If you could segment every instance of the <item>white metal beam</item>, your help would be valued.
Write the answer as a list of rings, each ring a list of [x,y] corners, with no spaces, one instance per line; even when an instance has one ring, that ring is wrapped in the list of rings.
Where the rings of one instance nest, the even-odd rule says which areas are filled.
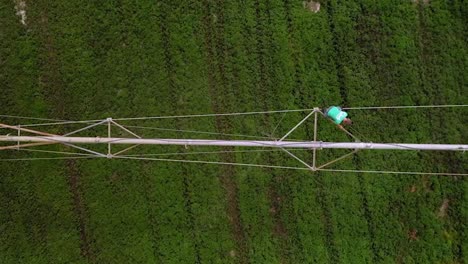
[[[0,142],[33,142],[68,143],[77,144],[75,143],[90,144],[127,144],[150,145],[171,145],[194,146],[227,146],[250,147],[269,147],[292,148],[326,149],[326,148],[337,149],[377,149],[400,150],[442,150],[463,151],[468,150],[468,145],[464,144],[419,144],[397,143],[350,142],[331,142],[309,141],[263,141],[241,140],[213,140],[191,139],[175,139],[153,138],[144,139],[132,138],[116,138],[110,137],[106,138],[96,137],[74,137],[52,136],[0,136]]]

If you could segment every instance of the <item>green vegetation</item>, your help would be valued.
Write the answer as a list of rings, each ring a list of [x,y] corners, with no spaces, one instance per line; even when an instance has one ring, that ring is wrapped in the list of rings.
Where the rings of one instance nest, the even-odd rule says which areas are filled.
[[[26,26],[21,23],[13,0],[0,0],[0,94],[1,114],[7,114],[77,120],[122,117],[234,112],[323,107],[330,105],[357,106],[451,104],[465,104],[468,100],[468,2],[460,0],[400,1],[322,0],[320,12],[312,13],[298,0],[204,1],[140,1],[26,0]],[[467,263],[468,180],[458,177],[449,177],[296,171],[153,161],[80,160],[59,160],[0,162],[0,263]],[[441,143],[467,143],[467,109],[349,110],[355,123],[352,128],[364,140],[376,142]],[[352,157],[334,164],[332,168],[432,172],[468,172],[468,157],[463,153],[392,151],[361,151]],[[124,125],[133,125],[279,138],[308,113],[266,115],[128,122]],[[301,165],[281,152],[233,153],[236,148],[223,148],[228,153],[161,157],[170,158],[292,166]],[[149,137],[236,138],[232,136],[131,128],[138,134]],[[220,150],[215,148],[139,147],[129,153],[158,153]],[[323,119],[319,124],[319,140],[351,140]],[[313,140],[313,122],[306,122],[290,138]],[[0,151],[0,158],[44,157],[45,153],[18,151]],[[318,162],[322,164],[347,152],[320,150]],[[50,133],[64,133],[80,127],[70,125],[47,127]],[[1,118],[0,122],[14,125],[35,121]],[[312,152],[297,152],[302,159],[312,160]],[[40,149],[70,151],[67,147],[50,146]],[[87,133],[106,133],[102,127]]]

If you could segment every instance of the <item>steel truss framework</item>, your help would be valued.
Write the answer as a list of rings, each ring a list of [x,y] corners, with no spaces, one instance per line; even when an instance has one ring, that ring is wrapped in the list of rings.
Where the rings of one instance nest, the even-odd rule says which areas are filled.
[[[282,137],[278,140],[271,141],[263,140],[221,140],[187,139],[143,138],[111,118],[100,120],[82,128],[62,135],[58,135],[18,126],[13,126],[0,123],[1,128],[13,129],[17,131],[17,135],[13,136],[9,135],[4,136],[0,136],[0,142],[15,142],[15,145],[5,146],[0,147],[1,150],[23,149],[45,145],[58,144],[62,144],[77,149],[86,153],[90,156],[110,159],[115,158],[119,158],[126,152],[140,145],[170,145],[193,146],[226,146],[249,147],[260,147],[277,148],[283,151],[306,167],[302,169],[309,169],[312,171],[325,170],[324,168],[354,154],[361,149],[414,150],[437,150],[464,151],[468,149],[468,145],[458,144],[417,144],[395,143],[383,143],[363,142],[358,138],[340,125],[336,125],[339,129],[353,138],[356,142],[327,142],[317,141],[318,117],[322,116],[329,120],[319,108],[315,108]],[[288,136],[313,116],[314,124],[313,141],[287,141]],[[317,166],[317,149],[327,149],[325,148],[344,149],[351,149],[351,152],[323,164]],[[107,125],[107,137],[77,137],[71,136],[78,133],[102,125]],[[312,164],[307,163],[295,155],[288,149],[301,148],[311,149],[313,152]],[[82,147],[76,145],[79,144],[107,144],[107,153],[101,153]],[[133,138],[120,138],[112,137],[112,125],[117,127],[133,136]],[[112,152],[112,146],[118,144],[131,146],[116,152]],[[21,132],[34,134],[34,136],[26,136],[21,134]]]

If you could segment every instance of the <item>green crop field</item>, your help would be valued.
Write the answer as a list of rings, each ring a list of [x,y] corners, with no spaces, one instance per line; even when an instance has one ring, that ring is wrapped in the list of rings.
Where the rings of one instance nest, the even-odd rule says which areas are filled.
[[[349,107],[378,106],[466,104],[468,100],[468,0],[321,0],[320,11],[314,12],[301,0],[110,0],[106,1],[64,0],[0,0],[0,114],[70,120],[300,109],[336,105]],[[0,161],[0,263],[460,263],[468,263],[468,180],[459,176],[317,172],[269,168],[115,159],[59,159],[49,160]],[[363,141],[381,142],[468,144],[468,110],[461,108],[350,110],[352,128]],[[309,113],[294,112],[258,115],[123,121],[121,125],[152,127],[130,129],[143,137],[223,139],[245,139],[247,135],[277,140]],[[329,167],[333,169],[468,173],[468,154],[461,152],[437,152],[364,150]],[[133,148],[128,154],[153,154],[225,151],[221,154],[154,156],[147,157],[232,163],[249,163],[297,167],[302,165],[281,151],[239,152],[240,148],[154,146]],[[326,120],[320,119],[318,138],[324,141],[348,141],[353,140]],[[0,150],[0,159],[21,159],[64,156],[41,152]],[[308,120],[291,135],[291,139],[313,140],[313,120]],[[63,134],[83,126],[73,124],[37,127],[42,131]],[[317,163],[323,164],[347,152],[337,150],[319,150]],[[36,120],[0,117],[0,122],[12,125],[45,122]],[[66,146],[47,146],[34,149],[48,151],[74,151]],[[80,135],[106,135],[106,128],[98,127]],[[312,151],[296,151],[301,159],[312,161]],[[0,136],[17,131],[0,128]],[[114,129],[115,135],[128,136],[124,132]],[[199,134],[197,130],[218,134]],[[105,152],[105,147],[92,147]]]

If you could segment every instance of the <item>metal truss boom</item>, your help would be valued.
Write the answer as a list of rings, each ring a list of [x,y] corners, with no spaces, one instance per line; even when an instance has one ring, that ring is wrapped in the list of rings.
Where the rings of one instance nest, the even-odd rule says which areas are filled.
[[[49,143],[93,144],[109,144],[113,145],[117,144],[140,145],[170,145],[193,146],[222,146],[245,147],[265,147],[288,148],[330,149],[370,149],[393,150],[437,150],[460,151],[468,150],[468,145],[460,144],[421,144],[399,143],[384,143],[362,142],[332,142],[310,141],[264,141],[242,140],[215,140],[193,139],[175,139],[153,138],[140,138],[88,137],[49,136],[0,136],[0,142],[26,142]]]
[[[296,125],[278,140],[223,140],[189,139],[151,138],[143,138],[133,132],[122,125],[109,118],[102,120],[95,120],[95,123],[89,125],[83,128],[61,135],[52,134],[25,128],[20,126],[13,126],[0,123],[0,127],[19,131],[17,135],[10,135],[0,136],[0,142],[13,142],[17,144],[10,146],[0,146],[0,150],[16,149],[53,144],[61,144],[75,148],[92,154],[97,157],[112,158],[122,158],[121,154],[140,145],[161,145],[198,146],[243,147],[277,148],[282,150],[290,156],[304,165],[308,169],[313,171],[322,170],[327,166],[350,156],[362,149],[389,150],[425,150],[448,151],[464,151],[468,150],[468,144],[423,144],[401,143],[385,143],[363,142],[358,138],[341,126],[336,126],[357,141],[355,142],[323,142],[317,140],[318,133],[317,128],[318,116],[325,116],[319,108],[315,108]],[[314,126],[313,141],[302,141],[284,140],[312,116],[314,116]],[[316,165],[317,149],[350,149],[354,151],[321,165]],[[70,136],[100,125],[107,125],[107,137],[88,137]],[[305,162],[291,152],[286,149],[296,148],[309,149],[313,151],[312,164]],[[76,146],[75,144],[100,144],[107,145],[107,154],[96,152],[83,147]],[[122,137],[113,137],[111,127],[114,126],[135,137],[134,138]],[[114,153],[112,151],[112,145],[130,145],[126,148]],[[22,135],[21,132],[31,133],[35,135]],[[27,144],[19,144],[25,142]]]

